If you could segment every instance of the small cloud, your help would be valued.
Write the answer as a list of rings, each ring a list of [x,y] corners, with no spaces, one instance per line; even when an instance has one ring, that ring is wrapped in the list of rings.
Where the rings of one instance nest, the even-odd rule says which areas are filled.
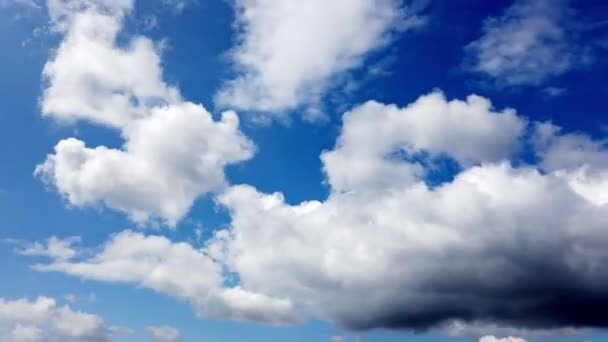
[[[180,332],[176,328],[166,325],[161,326],[147,326],[146,330],[156,341],[161,342],[176,342],[180,340]]]
[[[501,16],[488,18],[484,23],[482,36],[465,47],[467,55],[464,66],[470,71],[492,79],[499,87],[509,86],[540,85],[549,79],[563,74],[572,69],[585,65],[590,61],[589,50],[578,43],[578,37],[581,33],[568,2],[559,0],[548,1],[516,0]]]
[[[73,303],[77,301],[77,296],[73,294],[66,294],[64,297],[65,300],[70,303]]]
[[[39,256],[48,257],[57,260],[64,261],[73,258],[79,253],[73,246],[81,241],[81,238],[76,236],[63,239],[58,238],[53,236],[49,238],[44,242],[25,243],[14,240],[20,246],[17,250],[18,254],[26,256]]]
[[[558,97],[565,94],[567,92],[567,88],[562,87],[558,87],[551,86],[544,88],[541,90],[542,94],[546,96],[547,97]]]

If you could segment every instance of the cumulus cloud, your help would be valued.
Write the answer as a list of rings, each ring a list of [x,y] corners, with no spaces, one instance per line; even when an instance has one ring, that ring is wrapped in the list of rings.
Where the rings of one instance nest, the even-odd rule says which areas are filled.
[[[236,13],[237,45],[231,52],[231,57],[237,76],[227,81],[216,97],[217,104],[232,108],[278,114],[303,106],[315,107],[339,74],[361,66],[367,54],[385,45],[395,33],[419,24],[422,20],[411,12],[398,0],[383,0],[371,2],[364,0],[310,1],[238,0],[233,2]],[[319,113],[313,110],[308,113]]]
[[[73,310],[68,306],[58,306],[53,298],[39,297],[34,300],[23,299],[9,300],[0,297],[0,327],[10,324],[15,325],[10,331],[6,332],[4,338],[8,338],[12,341],[26,342],[43,341],[110,341],[112,334],[113,328],[107,325],[102,318],[96,315]]]
[[[203,315],[283,323],[296,321],[294,309],[301,315],[328,320],[348,329],[391,328],[446,331],[446,325],[455,322],[471,326],[519,329],[525,331],[607,326],[608,320],[601,314],[608,303],[608,278],[605,223],[608,219],[608,207],[594,191],[596,187],[605,187],[608,178],[593,178],[596,186],[580,187],[580,172],[606,173],[603,142],[583,135],[564,132],[552,124],[529,123],[513,110],[495,110],[488,99],[472,95],[464,101],[448,100],[437,92],[423,96],[404,108],[369,101],[345,114],[343,127],[334,148],[320,155],[331,193],[325,200],[288,204],[281,193],[263,193],[249,185],[231,186],[216,201],[230,211],[230,226],[218,231],[202,250],[165,239],[126,231],[110,239],[98,254],[83,260],[53,260],[37,269],[63,272],[87,279],[133,283],[190,301]],[[426,182],[437,158],[450,158],[460,167],[438,185]],[[539,164],[515,163],[518,148],[534,144]],[[230,289],[223,286],[227,276],[239,283]],[[563,159],[552,157],[553,151],[576,156]],[[535,132],[529,141],[524,132]]]
[[[559,134],[561,129],[551,123],[546,122],[536,124],[534,132],[534,141],[541,167],[546,171],[555,173],[569,182],[572,187],[578,194],[599,205],[608,204],[608,140],[604,139],[599,141],[592,139],[588,136],[580,133]]]
[[[432,124],[434,134],[429,134],[422,122],[432,122],[434,115],[442,115],[448,123],[451,111],[438,109],[450,104],[437,95],[430,95],[401,110],[373,103],[356,108],[345,116],[343,129],[335,149],[324,154],[324,166],[332,192],[327,200],[288,205],[280,193],[264,194],[249,186],[233,186],[218,199],[231,211],[232,229],[218,233],[215,249],[232,271],[238,273],[242,286],[257,292],[287,297],[307,307],[315,316],[327,318],[345,327],[359,329],[378,327],[420,329],[437,328],[457,318],[468,322],[483,321],[502,326],[538,329],[573,326],[602,326],[608,323],[599,313],[608,299],[604,262],[608,256],[601,248],[608,237],[601,228],[608,218],[607,208],[576,187],[558,171],[542,171],[531,165],[513,166],[509,161],[525,121],[516,117],[514,112],[491,112],[486,101],[475,97],[467,102],[453,102],[453,106],[461,108],[460,124],[441,129],[443,121]],[[405,146],[415,151],[446,154],[459,162],[463,169],[451,180],[432,188],[424,182],[424,173],[410,172],[425,167],[410,158],[393,158],[394,152]],[[341,154],[349,151],[343,163],[351,172],[342,172],[328,163],[328,156]],[[478,160],[471,160],[458,149],[468,145]],[[420,130],[430,142],[415,139]],[[469,129],[484,121],[483,129]],[[415,123],[405,124],[411,114]],[[372,171],[359,173],[369,167]]]
[[[125,142],[121,148],[110,148],[105,146],[87,147],[84,141],[73,138],[62,139],[45,161],[36,167],[35,173],[53,187],[72,205],[80,207],[101,204],[126,213],[136,222],[143,223],[153,219],[159,219],[173,226],[185,215],[196,198],[206,193],[219,190],[225,185],[224,166],[251,158],[254,150],[253,144],[240,132],[238,116],[233,112],[225,112],[217,122],[203,106],[182,99],[178,90],[163,81],[159,47],[145,37],[132,37],[124,47],[117,45],[116,38],[122,27],[124,16],[132,9],[132,1],[124,0],[88,1],[84,0],[50,1],[49,10],[52,24],[65,35],[61,44],[44,68],[45,89],[41,101],[42,115],[64,122],[84,120],[119,130]]]
[[[179,331],[175,328],[170,326],[162,325],[164,326],[147,326],[146,330],[156,341],[163,342],[178,342],[180,339],[180,335]]]
[[[586,51],[576,43],[576,34],[577,30],[572,21],[573,12],[568,0],[517,0],[500,16],[487,19],[483,25],[481,37],[467,46],[466,51],[468,55],[467,67],[472,71],[486,76],[495,80],[498,85],[503,86],[538,85],[552,77],[558,76],[586,62]]]
[[[247,291],[239,287],[231,288],[223,288],[224,279],[222,265],[218,263],[203,250],[198,250],[186,243],[174,243],[162,236],[148,236],[130,231],[124,231],[111,238],[96,255],[80,260],[56,260],[49,264],[35,266],[39,271],[59,271],[86,279],[93,279],[98,281],[131,283],[144,287],[190,302],[198,311],[201,316],[241,320],[259,321],[271,324],[282,324],[296,322],[298,318],[290,301]]]
[[[424,152],[434,156],[449,156],[465,167],[485,162],[496,162],[510,157],[518,147],[518,139],[525,125],[525,120],[517,117],[514,110],[508,109],[498,112],[493,111],[489,100],[472,94],[464,101],[456,100],[448,101],[441,92],[433,92],[420,98],[405,108],[370,101],[343,115],[344,128],[334,149],[322,154],[324,169],[330,184],[335,191],[361,190],[366,188],[377,189],[397,183],[411,183],[424,173],[423,165],[419,163],[403,163],[404,158],[415,158],[417,153]]]

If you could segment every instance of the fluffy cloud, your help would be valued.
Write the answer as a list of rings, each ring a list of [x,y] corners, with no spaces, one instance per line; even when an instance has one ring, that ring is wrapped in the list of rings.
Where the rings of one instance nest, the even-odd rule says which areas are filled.
[[[225,185],[223,166],[250,158],[254,150],[253,144],[239,131],[239,121],[235,112],[224,112],[220,121],[215,121],[203,106],[182,100],[177,89],[163,82],[158,49],[152,41],[143,37],[134,37],[123,47],[116,46],[116,38],[122,26],[123,16],[132,8],[132,1],[121,0],[96,2],[72,0],[49,3],[50,17],[55,26],[65,30],[64,40],[44,69],[45,89],[41,102],[42,114],[63,122],[84,120],[118,129],[125,142],[120,150],[103,146],[87,147],[84,142],[74,138],[62,139],[43,163],[37,166],[36,173],[65,197],[70,204],[81,207],[99,204],[125,212],[136,222],[141,223],[158,218],[170,225],[175,225],[188,211],[195,199],[203,194],[220,189]]]
[[[88,10],[92,15],[94,12],[107,14],[120,20],[133,8],[134,0],[47,0],[46,4],[51,22],[52,29],[59,31],[64,31],[68,29],[74,19],[78,19],[79,14]]]
[[[202,250],[164,238],[124,232],[111,239],[96,256],[82,260],[55,260],[37,269],[63,272],[88,279],[129,282],[188,300],[204,315],[282,323],[296,321],[293,310],[352,329],[381,327],[448,331],[445,325],[455,322],[531,331],[559,328],[608,325],[603,311],[608,302],[608,278],[605,223],[608,219],[608,206],[595,198],[594,187],[577,187],[579,172],[605,173],[603,143],[585,136],[568,134],[549,124],[528,123],[512,110],[495,111],[487,99],[472,95],[465,101],[449,100],[439,93],[432,93],[403,108],[371,102],[347,112],[335,148],[322,154],[323,167],[332,191],[326,200],[287,204],[281,193],[265,194],[248,185],[230,186],[217,200],[230,211],[230,227],[218,231]],[[440,184],[428,185],[427,178],[437,158],[451,158],[461,168]],[[534,131],[532,138],[540,161],[537,165],[510,162],[526,136],[522,131]],[[554,159],[551,151],[572,149],[583,154],[574,158]],[[233,289],[223,287],[226,275],[239,281]],[[608,178],[592,178],[604,188]],[[568,143],[574,135],[584,145]]]
[[[360,66],[366,55],[387,43],[395,32],[420,24],[420,19],[412,14],[397,0],[382,0],[371,2],[364,0],[338,0],[329,2],[321,0],[298,1],[272,0],[238,0],[234,2],[236,14],[236,24],[238,31],[238,44],[230,54],[238,77],[228,81],[217,95],[216,100],[221,105],[239,109],[278,113],[290,110],[302,105],[309,106],[317,104],[325,91],[340,73]]]
[[[84,260],[63,260],[55,259],[51,264],[35,266],[40,271],[60,271],[86,279],[93,279],[98,281],[131,283],[157,291],[189,302],[197,308],[200,315],[207,317],[217,317],[230,319],[259,321],[271,324],[281,324],[294,322],[298,320],[289,301],[247,291],[239,287],[231,288],[222,288],[224,282],[222,266],[214,260],[204,251],[198,250],[186,243],[174,243],[164,237],[156,236],[148,236],[130,231],[125,231],[116,235],[106,243],[98,254]]]
[[[180,339],[180,335],[179,331],[175,328],[170,326],[148,326],[146,329],[149,334],[156,340],[160,342],[178,342]]]
[[[578,194],[599,205],[608,204],[608,146],[606,140],[596,141],[583,134],[577,133],[560,134],[560,128],[550,123],[539,123],[535,125],[534,143],[541,163],[541,167],[546,171],[555,173],[566,180]]]
[[[238,273],[243,287],[258,292],[291,298],[314,314],[350,328],[384,327],[421,329],[438,327],[455,319],[490,322],[498,325],[542,329],[569,326],[602,326],[608,323],[599,315],[608,298],[605,262],[608,256],[602,248],[608,237],[602,228],[608,217],[607,207],[587,196],[558,171],[541,171],[532,166],[514,167],[507,161],[517,143],[524,122],[511,111],[496,113],[489,110],[488,101],[473,96],[468,102],[447,102],[437,95],[430,95],[401,110],[373,103],[355,109],[345,116],[343,129],[335,149],[324,154],[324,165],[332,192],[327,200],[288,205],[280,193],[264,194],[249,186],[235,186],[220,196],[219,201],[231,211],[232,229],[218,233],[212,247],[233,272]],[[451,181],[430,188],[424,181],[424,173],[410,172],[427,167],[411,159],[392,156],[405,146],[414,151],[426,150],[430,154],[443,153],[458,161],[464,169]],[[443,126],[453,113],[442,108],[451,105],[460,109],[459,125]],[[335,164],[351,172],[336,172],[327,155],[348,155]],[[415,138],[420,133],[430,142]],[[435,114],[445,119],[433,121]]]
[[[135,222],[144,222],[157,216],[165,220],[169,225],[173,225],[187,213],[194,200],[204,193],[221,189],[225,183],[223,167],[228,164],[247,159],[253,154],[253,146],[238,130],[238,117],[232,112],[224,113],[220,122],[213,120],[203,107],[190,103],[183,104],[153,109],[148,117],[134,121],[124,131],[126,142],[122,149],[113,149],[102,146],[91,148],[86,147],[84,142],[74,138],[63,139],[55,147],[55,153],[48,156],[45,162],[37,166],[36,171],[48,184],[52,184],[71,204],[78,206],[94,205],[100,201],[109,207],[126,212]]]
[[[69,122],[82,119],[114,127],[123,127],[136,118],[147,117],[151,106],[161,103],[174,103],[180,99],[177,90],[166,85],[161,79],[162,75],[158,50],[152,41],[143,37],[136,37],[124,48],[118,48],[115,44],[116,37],[122,26],[122,16],[105,14],[89,8],[72,14],[65,37],[52,59],[45,64],[43,74],[46,86],[41,101],[42,115]]]
[[[468,66],[470,70],[487,76],[495,80],[498,85],[508,86],[527,85],[537,85],[552,77],[562,74],[585,61],[585,54],[578,45],[574,43],[576,39],[572,36],[575,31],[571,21],[572,10],[569,6],[568,0],[516,0],[504,13],[501,17],[488,18],[483,25],[483,35],[477,40],[469,44],[466,49],[469,56]]]
[[[12,341],[109,341],[112,334],[113,328],[109,327],[100,316],[73,310],[67,306],[58,306],[54,299],[46,297],[39,297],[35,300],[31,301],[27,299],[7,300],[0,297],[0,326],[7,324],[14,324],[14,328],[4,336]]]
[[[514,110],[508,109],[501,112],[493,112],[489,100],[475,95],[469,96],[466,101],[455,100],[449,101],[438,91],[420,98],[403,109],[393,105],[386,105],[371,101],[356,108],[343,116],[344,127],[335,148],[321,156],[329,183],[335,191],[361,190],[365,188],[378,189],[398,183],[412,183],[425,171],[421,163],[403,163],[404,158],[415,158],[417,153],[424,152],[436,157],[447,156],[453,158],[465,167],[485,162],[494,162],[509,158],[518,146],[517,142],[525,125],[525,121],[517,117]]]

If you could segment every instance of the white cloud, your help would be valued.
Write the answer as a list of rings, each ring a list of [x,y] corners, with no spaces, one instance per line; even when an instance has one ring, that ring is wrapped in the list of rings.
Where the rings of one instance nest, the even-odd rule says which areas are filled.
[[[608,145],[607,140],[595,141],[585,134],[576,133],[560,134],[560,128],[550,123],[539,123],[535,125],[534,138],[534,144],[540,159],[541,165],[544,170],[554,172],[569,182],[572,187],[578,194],[599,205],[608,203]]]
[[[511,337],[499,338],[489,335],[491,336],[485,336],[480,338],[478,342],[527,342],[527,340],[522,338],[515,337]]]
[[[165,326],[149,326],[145,329],[150,335],[154,337],[154,339],[160,342],[176,342],[180,340],[180,333],[176,328],[169,326],[163,325]]]
[[[328,2],[323,0],[295,1],[281,0],[235,0],[234,5],[236,13],[237,45],[231,52],[231,58],[238,76],[226,82],[222,90],[217,94],[216,101],[222,106],[238,109],[260,111],[266,114],[280,114],[301,106],[314,107],[318,105],[325,92],[339,74],[360,67],[367,54],[385,45],[395,33],[419,24],[422,20],[411,13],[397,0],[381,0],[372,2],[364,0],[337,0]],[[318,113],[315,108],[308,113]]]
[[[126,142],[122,149],[112,149],[102,146],[91,148],[86,147],[84,142],[74,138],[64,139],[56,145],[54,154],[50,154],[45,162],[37,166],[36,173],[53,186],[72,204],[78,206],[90,206],[100,202],[111,208],[126,212],[135,222],[142,223],[157,217],[164,219],[166,223],[173,226],[187,213],[196,198],[207,192],[220,190],[225,184],[223,166],[250,158],[254,150],[253,146],[238,130],[238,117],[233,112],[225,112],[220,121],[213,121],[210,114],[201,106],[190,103],[184,103],[179,105],[155,108],[149,117],[134,121],[124,131]]]
[[[603,170],[608,169],[608,140],[595,141],[585,134],[579,133],[573,133],[561,134],[561,129],[550,122],[537,123],[534,128],[534,141],[535,147],[541,158],[541,166],[548,171],[554,171],[562,169],[571,170],[586,166],[595,170]]]
[[[0,297],[0,324],[14,324],[14,328],[6,334],[14,341],[46,341],[50,340],[73,341],[109,341],[112,334],[112,328],[107,325],[100,316],[73,310],[68,306],[58,306],[53,298],[39,297],[32,301],[24,298],[11,301]]]
[[[118,129],[125,142],[120,150],[103,146],[87,147],[84,142],[74,138],[62,139],[55,147],[55,152],[36,168],[36,173],[65,197],[70,204],[81,207],[100,204],[127,213],[135,222],[144,223],[152,219],[160,219],[173,226],[185,215],[196,198],[208,192],[220,190],[225,184],[223,166],[251,158],[254,150],[253,144],[239,131],[239,121],[235,112],[224,112],[220,121],[215,121],[203,106],[183,100],[177,89],[163,82],[158,48],[146,37],[134,37],[123,47],[117,47],[116,38],[122,26],[123,17],[132,8],[132,1],[120,0],[98,2],[73,0],[48,3],[52,22],[65,31],[64,40],[44,69],[46,87],[41,102],[42,114],[65,123],[84,120]]]
[[[600,174],[607,171],[602,157],[606,149],[601,143],[584,136],[583,158],[551,159],[551,150],[578,145],[560,143],[572,138],[552,126],[543,126],[533,137],[540,160],[539,166],[510,162],[528,124],[512,110],[494,111],[487,99],[472,95],[465,101],[448,101],[439,93],[431,93],[404,108],[372,102],[360,106],[345,115],[342,131],[334,149],[323,153],[322,160],[331,192],[326,200],[287,204],[281,193],[265,194],[248,185],[231,186],[217,200],[229,210],[232,222],[199,251],[188,244],[126,231],[109,240],[99,253],[85,260],[54,261],[37,269],[63,272],[87,279],[132,283],[190,301],[203,316],[244,319],[278,323],[297,322],[296,314],[328,320],[347,328],[371,328],[378,327],[446,330],[445,323],[462,319],[466,324],[480,322],[498,328],[544,330],[559,327],[600,325],[598,318],[608,302],[608,255],[604,247],[608,240],[605,224],[608,220],[608,207],[584,189],[577,188],[571,176],[583,166]],[[425,179],[436,155],[454,158],[462,167],[452,179],[431,187]],[[225,288],[223,284],[233,274],[239,282],[234,288]],[[430,162],[422,162],[400,152],[415,155],[425,152]],[[597,187],[606,185],[608,178],[597,178]]]
[[[428,95],[422,96],[415,102],[404,108],[382,104],[372,101],[357,107],[343,116],[344,126],[335,148],[321,156],[330,185],[335,191],[361,190],[365,188],[375,189],[401,182],[403,184],[417,180],[420,175],[424,171],[422,165],[403,162],[398,153],[413,155],[421,151],[429,153],[433,156],[449,155],[465,167],[485,162],[494,162],[509,158],[518,146],[518,139],[525,125],[525,120],[517,117],[514,110],[508,109],[496,113],[487,99],[474,95],[469,96],[466,101],[455,100],[449,101],[438,91]],[[390,154],[397,154],[395,158],[390,158]]]
[[[17,323],[13,329],[10,334],[11,340],[14,342],[33,342],[42,341],[42,330],[35,326],[31,325],[24,325]]]
[[[63,121],[72,122],[80,119],[120,128],[126,126],[134,119],[148,117],[150,108],[162,103],[175,103],[179,101],[179,95],[176,89],[165,84],[162,80],[159,51],[153,42],[143,37],[136,37],[124,48],[117,47],[115,41],[122,25],[122,16],[110,15],[88,9],[73,14],[63,41],[52,58],[45,65],[43,73],[46,86],[41,101],[42,114]]]
[[[499,86],[539,85],[548,79],[562,74],[586,61],[585,52],[576,43],[572,35],[576,32],[571,20],[572,10],[569,6],[568,0],[516,0],[501,16],[487,19],[483,26],[483,35],[477,40],[469,44],[466,49],[469,56],[469,69],[494,79]]]
[[[199,315],[241,320],[251,320],[275,324],[291,323],[298,319],[289,301],[250,292],[238,287],[232,288],[222,288],[224,280],[222,266],[215,261],[204,251],[198,250],[186,243],[174,243],[163,237],[157,236],[149,236],[129,231],[125,231],[116,235],[105,244],[99,253],[85,260],[55,260],[49,265],[37,265],[36,269],[43,271],[60,271],[86,279],[93,279],[99,281],[133,283],[189,302],[197,308]]]
[[[437,328],[451,319],[484,320],[501,326],[505,320],[515,327],[538,329],[560,326],[594,325],[593,318],[585,318],[589,305],[606,299],[604,292],[584,305],[557,295],[564,287],[581,294],[603,287],[608,279],[602,275],[606,270],[599,261],[608,258],[601,246],[608,238],[602,227],[608,218],[608,208],[584,195],[557,171],[544,173],[532,166],[513,166],[508,162],[526,122],[510,111],[501,114],[490,111],[487,101],[473,97],[467,102],[447,103],[438,93],[420,99],[405,109],[371,103],[356,108],[345,116],[343,129],[335,149],[324,154],[324,166],[332,192],[327,200],[288,205],[280,193],[264,194],[249,186],[234,186],[219,198],[220,203],[230,209],[232,220],[231,229],[220,233],[209,249],[239,276],[242,286],[253,291],[290,299],[313,314],[350,328],[390,327],[395,328]],[[415,151],[427,150],[433,153],[444,153],[458,160],[464,168],[453,180],[431,188],[424,183],[424,174],[410,171],[425,168],[403,159],[396,159],[390,155],[405,146]],[[327,155],[347,155],[333,165]],[[442,108],[451,106],[459,109],[453,112]],[[531,301],[538,301],[534,308],[526,305]],[[556,310],[552,308],[563,306],[570,310]]]
[[[44,256],[61,260],[66,260],[75,256],[77,252],[72,246],[76,243],[80,242],[80,237],[72,237],[64,239],[60,239],[56,237],[51,237],[44,243],[37,242],[25,245],[17,251],[20,255],[37,256]]]

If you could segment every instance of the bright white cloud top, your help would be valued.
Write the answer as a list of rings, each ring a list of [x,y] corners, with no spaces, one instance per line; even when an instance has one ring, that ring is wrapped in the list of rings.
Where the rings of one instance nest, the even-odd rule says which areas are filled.
[[[225,185],[224,166],[248,159],[253,155],[254,146],[239,130],[239,118],[234,112],[224,112],[220,121],[215,121],[203,106],[182,99],[177,89],[163,83],[160,63],[159,48],[147,38],[134,36],[126,48],[116,46],[116,37],[121,28],[124,15],[132,8],[132,1],[103,2],[71,1],[50,2],[49,8],[54,27],[65,32],[65,37],[53,58],[45,65],[44,74],[47,86],[41,101],[43,114],[63,122],[84,120],[118,129],[125,142],[121,149],[100,146],[91,148],[75,137],[60,141],[44,163],[37,166],[36,173],[63,196],[70,204],[81,207],[101,204],[125,212],[136,222],[144,223],[156,218],[173,226],[186,214],[196,198],[206,193],[220,190]]]
[[[230,54],[238,77],[227,82],[217,96],[217,102],[221,105],[237,109],[257,111],[265,115],[286,113],[301,106],[309,106],[309,119],[316,119],[318,105],[328,89],[341,73],[361,66],[367,55],[388,43],[396,33],[420,24],[421,20],[398,0],[369,1],[365,0],[338,0],[334,1],[314,0],[304,1],[274,0],[236,0],[234,4],[236,12],[236,24],[238,31],[238,44]]]

